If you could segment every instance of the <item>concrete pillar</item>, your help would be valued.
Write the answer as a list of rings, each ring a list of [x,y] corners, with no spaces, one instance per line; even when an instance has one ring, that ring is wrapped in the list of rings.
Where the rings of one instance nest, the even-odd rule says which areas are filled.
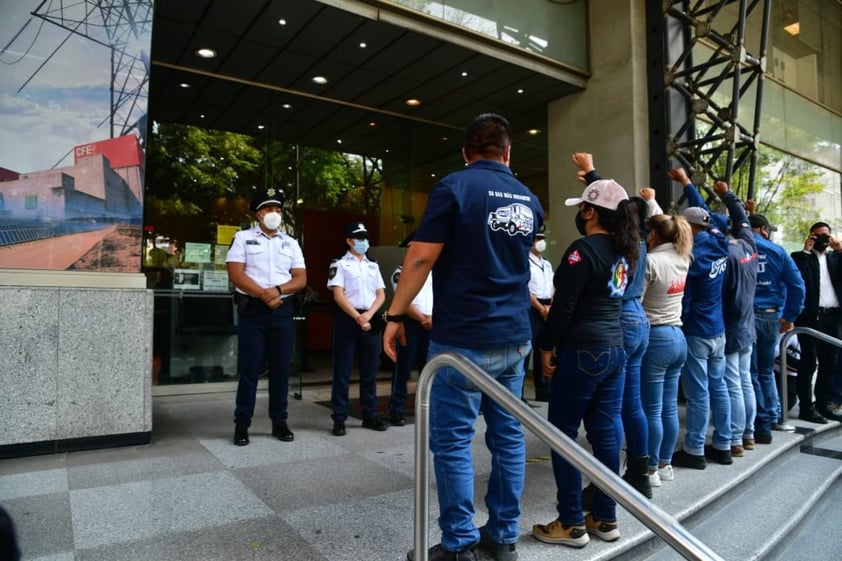
[[[576,180],[571,154],[577,151],[593,152],[597,169],[603,177],[615,179],[632,194],[648,184],[648,114],[645,3],[632,0],[601,0],[590,3],[589,34],[591,69],[592,74],[585,91],[552,102],[548,109],[549,191],[548,225],[550,232],[547,258],[557,263],[570,242],[578,236],[574,224],[575,210],[564,206],[564,199],[581,195],[584,186]]]

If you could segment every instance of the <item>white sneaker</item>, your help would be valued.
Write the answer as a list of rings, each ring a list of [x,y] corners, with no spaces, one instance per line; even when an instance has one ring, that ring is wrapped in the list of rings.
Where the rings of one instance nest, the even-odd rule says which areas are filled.
[[[661,485],[661,479],[659,474],[656,470],[654,473],[649,473],[648,476],[649,482],[651,487],[660,487]]]
[[[668,464],[662,468],[659,468],[657,472],[659,476],[661,481],[674,481],[674,474],[672,465]]]

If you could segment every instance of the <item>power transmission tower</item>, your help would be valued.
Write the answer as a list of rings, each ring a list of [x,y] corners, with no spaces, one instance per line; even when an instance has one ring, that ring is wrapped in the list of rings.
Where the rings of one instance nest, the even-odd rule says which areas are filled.
[[[148,49],[152,25],[152,0],[81,0],[73,2],[42,0],[30,15],[66,30],[67,35],[20,87],[18,92],[22,91],[27,85],[65,44],[73,36],[83,37],[110,50],[110,112],[98,126],[108,122],[110,127],[110,137],[121,136],[135,129],[145,146],[146,126],[146,101],[148,97],[149,63]]]

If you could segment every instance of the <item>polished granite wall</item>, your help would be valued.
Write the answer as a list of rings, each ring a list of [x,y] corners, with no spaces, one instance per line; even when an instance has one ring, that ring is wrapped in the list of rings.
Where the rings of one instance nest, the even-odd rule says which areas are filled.
[[[0,446],[82,439],[90,440],[151,432],[151,382],[153,295],[149,290],[55,287],[0,286]]]

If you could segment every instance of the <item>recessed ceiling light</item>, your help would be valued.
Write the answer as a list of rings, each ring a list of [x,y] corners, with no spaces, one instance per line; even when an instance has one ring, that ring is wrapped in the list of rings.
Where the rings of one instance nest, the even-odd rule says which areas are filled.
[[[288,103],[284,103],[283,105],[282,103],[282,108],[287,109],[291,109],[292,107],[292,105]]]
[[[313,76],[311,79],[312,82],[318,84],[326,84],[328,81],[326,77],[322,76]]]
[[[390,153],[390,149],[386,148],[388,149],[385,149],[385,153]]]
[[[436,174],[434,173],[429,174],[431,175],[431,177],[435,178],[436,176]]]
[[[365,42],[360,42],[359,45],[359,47],[364,49],[365,47],[366,49],[367,45]]]
[[[422,102],[418,99],[412,98],[405,100],[406,105],[411,106],[419,106]]]
[[[524,90],[523,89],[519,89],[518,88],[517,93],[520,94],[524,93]]]
[[[461,76],[464,77],[468,76],[468,72],[467,71],[463,71],[462,73],[461,71]]]
[[[284,26],[288,23],[287,22],[285,19],[282,18],[278,20],[279,25]]]
[[[444,141],[447,141],[448,139],[448,137],[444,136],[446,137],[442,137],[443,142]]]
[[[529,131],[528,129],[528,134],[532,136],[536,136],[541,134],[541,129],[530,129]]]
[[[213,58],[217,56],[217,52],[215,50],[208,48],[201,48],[196,51],[196,53],[199,57],[206,58]]]
[[[337,144],[342,144],[342,140],[341,139],[337,139]]]
[[[784,30],[788,33],[793,36],[798,36],[800,32],[800,22],[797,21],[784,27]]]
[[[262,130],[266,127],[265,126],[261,124],[256,127],[260,130]]]
[[[367,124],[371,127],[376,127],[377,125],[377,123],[373,121],[372,121]]]
[[[183,82],[178,85],[182,88],[190,88],[191,86],[189,83]]]
[[[205,118],[205,114],[200,114],[200,118],[203,119]]]

